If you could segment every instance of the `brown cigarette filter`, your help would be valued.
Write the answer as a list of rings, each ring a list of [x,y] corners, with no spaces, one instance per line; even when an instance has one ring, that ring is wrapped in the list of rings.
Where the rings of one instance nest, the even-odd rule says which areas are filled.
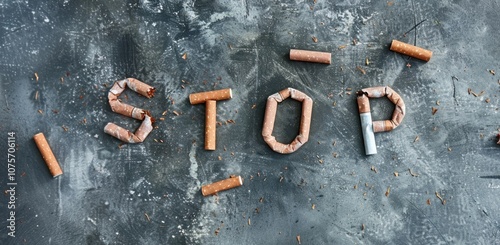
[[[307,142],[309,137],[313,102],[311,98],[302,92],[292,88],[288,88],[268,97],[264,118],[262,133],[265,142],[276,152],[283,154],[288,154],[294,152]],[[302,109],[299,133],[291,143],[285,144],[278,142],[272,134],[274,127],[277,109],[277,104],[288,98],[289,97],[296,100],[302,102]]]
[[[43,133],[39,133],[33,136],[33,138],[50,172],[54,178],[58,176],[63,174],[62,170],[53,153]]]
[[[206,103],[205,128],[205,150],[215,150],[216,148],[216,101],[220,100],[224,100],[232,98],[232,90],[229,88],[225,89],[203,92],[189,94],[190,103],[194,105],[195,104]]]
[[[126,104],[121,102],[118,98],[122,92],[126,89],[127,86],[132,90],[148,98],[154,97],[155,88],[144,83],[134,78],[127,78],[123,80],[116,81],[108,93],[108,100],[112,110],[114,112],[143,121],[140,127],[133,133],[113,123],[109,123],[104,127],[104,132],[127,143],[142,143],[152,130],[153,129],[152,125],[154,121],[149,111]]]
[[[153,128],[152,124],[154,120],[147,113],[140,127],[133,133],[113,123],[109,123],[104,127],[104,132],[124,142],[129,143],[142,143],[152,130]]]
[[[214,100],[209,100],[204,104],[206,104],[205,123],[205,150],[215,150],[216,148],[216,101]]]
[[[327,64],[331,64],[331,53],[327,52],[310,51],[306,50],[290,49],[290,60],[301,61],[319,63]]]
[[[362,106],[365,113],[370,111],[369,103],[365,106],[360,105],[359,100],[365,100],[362,98],[365,94],[369,98],[379,98],[385,96],[393,103],[395,104],[395,109],[392,116],[391,120],[373,121],[373,132],[381,132],[390,131],[394,129],[399,126],[403,119],[405,115],[405,104],[400,95],[395,92],[392,88],[387,86],[383,87],[372,87],[363,89],[357,93],[363,95],[358,97],[358,107],[361,114]]]
[[[358,110],[360,114],[370,112],[370,105],[368,96],[367,96],[363,93],[358,93],[357,102],[358,106]]]
[[[116,81],[110,90],[108,94],[108,100],[111,107],[112,111],[120,114],[137,119],[142,120],[144,119],[145,110],[123,103],[118,99],[121,93],[125,90],[127,86],[132,90],[148,98],[154,97],[155,88],[148,85],[136,79],[132,78],[127,78],[123,80]]]
[[[225,89],[210,91],[195,93],[190,94],[189,97],[190,103],[194,105],[195,104],[199,104],[204,103],[209,100],[213,100],[217,101],[220,100],[224,100],[232,98],[232,91],[230,88],[226,88],[228,89]]]
[[[413,45],[402,42],[397,40],[393,40],[390,47],[390,50],[393,51],[415,58],[426,61],[428,61],[431,59],[433,52]]]
[[[222,191],[237,187],[242,186],[243,182],[243,180],[240,176],[237,176],[226,179],[210,184],[202,186],[201,191],[203,196],[206,196],[215,194],[221,191]]]

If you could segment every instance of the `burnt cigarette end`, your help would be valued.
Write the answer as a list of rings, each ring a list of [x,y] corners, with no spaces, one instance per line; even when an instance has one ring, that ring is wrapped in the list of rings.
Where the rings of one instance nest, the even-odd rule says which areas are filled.
[[[241,186],[243,185],[243,179],[239,176],[234,176],[236,177],[232,177],[214,183],[202,186],[201,191],[203,196],[207,196],[215,194],[219,192]]]
[[[390,50],[393,51],[415,58],[428,62],[431,59],[433,52],[413,45],[402,42],[397,40],[393,40],[390,47]]]
[[[331,53],[325,52],[312,51],[306,50],[290,49],[290,55],[289,53],[290,60],[299,61],[311,62],[316,63],[331,64]]]
[[[58,176],[63,174],[62,170],[53,153],[43,133],[38,133],[33,136],[33,138],[51,174],[54,178]]]

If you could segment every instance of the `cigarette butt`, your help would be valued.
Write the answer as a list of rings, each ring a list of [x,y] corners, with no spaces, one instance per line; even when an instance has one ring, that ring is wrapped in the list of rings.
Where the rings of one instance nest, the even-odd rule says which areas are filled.
[[[243,182],[241,176],[237,176],[230,178],[226,179],[210,184],[202,186],[201,191],[203,196],[207,196],[215,194],[221,191],[222,191],[237,187],[242,186]]]
[[[33,136],[33,138],[50,172],[54,178],[58,176],[63,174],[62,170],[53,153],[43,133],[38,133]]]
[[[302,92],[292,88],[288,88],[268,97],[264,118],[262,133],[264,140],[270,147],[274,151],[283,154],[293,153],[308,141],[309,136],[313,102],[311,98]],[[289,97],[296,100],[302,102],[302,106],[301,119],[299,133],[291,143],[285,144],[278,142],[272,134],[274,127],[277,109],[277,104]]]
[[[209,100],[213,100],[217,101],[220,100],[224,100],[232,98],[232,91],[230,88],[226,88],[228,89],[225,89],[210,91],[195,93],[193,93],[189,95],[189,99],[191,104],[197,104],[204,103]]]
[[[205,103],[206,108],[205,117],[205,150],[215,150],[216,148],[216,101],[214,100],[209,100]]]
[[[154,120],[147,112],[143,121],[138,129],[133,133],[113,123],[109,123],[104,127],[104,132],[120,140],[127,143],[142,143],[152,130],[153,128],[152,124]]]
[[[369,99],[366,95],[362,94],[357,97],[358,110],[360,114],[370,112],[370,106]]]
[[[373,132],[383,132],[390,131],[394,129],[400,125],[406,113],[405,104],[400,95],[391,88],[387,86],[381,86],[379,87],[374,87],[362,89],[358,94],[363,94],[370,98],[380,98],[386,96],[391,102],[395,104],[395,109],[392,116],[391,120],[373,121]],[[363,96],[358,96],[358,109],[360,109],[360,101],[364,102],[365,98],[359,98]],[[369,103],[368,105],[368,111],[369,113]],[[367,110],[365,106],[363,110]]]
[[[316,63],[331,64],[331,53],[325,52],[312,51],[306,50],[290,49],[290,60],[300,61],[311,62]]]
[[[381,132],[385,132],[390,131],[395,128],[395,127],[390,120],[382,120],[378,121],[373,121],[373,129],[374,133]]]
[[[393,51],[415,58],[426,61],[428,61],[431,59],[433,52],[413,45],[402,42],[397,40],[393,40],[390,47],[390,50]]]

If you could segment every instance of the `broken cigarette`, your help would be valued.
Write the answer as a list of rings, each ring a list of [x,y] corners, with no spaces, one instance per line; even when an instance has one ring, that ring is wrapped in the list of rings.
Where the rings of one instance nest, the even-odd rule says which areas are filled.
[[[62,170],[53,153],[43,133],[38,133],[33,136],[33,138],[50,172],[54,178],[58,176],[63,174]]]
[[[433,52],[413,45],[402,42],[397,40],[393,40],[390,47],[390,50],[393,51],[415,58],[426,61],[428,61],[431,59]]]
[[[125,90],[127,86],[132,90],[146,97],[146,98],[150,98],[154,96],[155,88],[144,83],[136,79],[132,78],[126,78],[126,79],[115,82],[108,94],[108,100],[110,104],[112,111],[123,115],[137,119],[142,120],[144,119],[145,110],[123,103],[118,99],[121,93]]]
[[[292,88],[287,88],[268,97],[266,107],[264,118],[262,133],[265,142],[270,146],[273,151],[283,154],[288,154],[294,152],[308,141],[310,128],[312,109],[313,102],[311,98],[302,92]],[[285,144],[278,142],[272,134],[273,132],[277,109],[277,104],[290,97],[302,103],[302,109],[299,133],[291,143]]]
[[[189,99],[191,104],[199,104],[204,103],[209,100],[213,100],[216,101],[230,99],[232,98],[232,91],[230,88],[226,88],[228,89],[225,89],[210,91],[195,93],[189,95]]]
[[[357,97],[358,108],[360,115],[362,129],[364,141],[366,155],[377,154],[374,133],[390,131],[399,126],[405,115],[405,104],[401,97],[394,90],[387,86],[384,87],[375,87],[363,89],[357,92],[358,98]],[[387,96],[390,101],[396,105],[391,120],[372,121],[370,110],[369,98],[379,98],[385,96]]]
[[[201,191],[203,196],[206,196],[215,194],[221,191],[222,191],[237,187],[242,186],[243,182],[243,179],[239,176],[234,176],[236,177],[232,177],[214,183],[202,186]]]
[[[331,53],[325,52],[312,51],[306,50],[290,49],[290,60],[301,61],[319,63],[327,64],[331,64]]]
[[[221,100],[232,99],[232,92],[231,88],[225,89],[210,91],[195,93],[189,95],[189,99],[191,104],[198,104],[205,103],[206,108],[205,123],[205,150],[215,150],[216,148],[216,101]]]
[[[126,116],[140,120],[143,120],[141,126],[133,133],[113,123],[109,123],[104,127],[104,132],[127,143],[142,143],[152,130],[153,128],[154,118],[151,117],[149,111],[126,104],[121,102],[118,98],[123,91],[128,87],[132,90],[148,98],[154,97],[155,88],[134,78],[127,78],[116,82],[115,82],[108,94],[108,100],[111,107],[112,111],[120,114]]]
[[[152,124],[154,120],[146,110],[146,112],[143,121],[138,129],[133,133],[128,130],[121,127],[113,123],[109,123],[104,127],[104,132],[127,143],[142,143],[152,130],[153,129]]]
[[[205,150],[215,150],[216,148],[216,101],[214,100],[208,100],[207,102],[206,100],[205,127]]]

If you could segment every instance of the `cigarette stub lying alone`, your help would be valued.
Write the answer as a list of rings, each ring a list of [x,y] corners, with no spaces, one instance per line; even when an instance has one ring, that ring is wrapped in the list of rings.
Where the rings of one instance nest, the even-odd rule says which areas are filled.
[[[390,50],[393,51],[415,58],[426,61],[428,61],[431,59],[433,52],[413,45],[402,42],[397,40],[393,40],[390,47]]]
[[[201,191],[203,196],[206,196],[215,194],[219,192],[237,187],[242,186],[243,182],[243,179],[239,176],[234,176],[236,177],[232,177],[214,183],[202,186]]]
[[[33,138],[50,172],[54,178],[58,176],[63,174],[62,170],[53,153],[43,133],[39,133],[35,135],[34,134]]]
[[[216,150],[216,115],[217,117],[216,108],[216,101],[221,100],[232,99],[232,91],[229,87],[225,89],[202,92],[197,93],[193,93],[189,95],[189,99],[191,104],[198,104],[205,103],[206,108],[205,109],[205,150]]]
[[[290,60],[301,61],[319,63],[327,64],[331,64],[331,53],[327,52],[322,52],[305,50],[291,49],[290,50],[290,55],[289,53]]]
[[[311,98],[302,92],[292,88],[287,88],[268,97],[266,107],[264,118],[262,133],[265,142],[270,146],[273,151],[283,154],[293,153],[308,141],[310,129],[312,110],[313,102]],[[277,109],[278,103],[290,97],[302,103],[302,109],[299,133],[291,143],[285,144],[278,142],[272,134],[273,132]]]
[[[153,128],[154,118],[150,115],[149,111],[126,104],[121,102],[118,98],[123,91],[128,87],[132,90],[148,98],[154,97],[155,88],[134,78],[126,78],[126,79],[115,82],[108,94],[108,100],[111,107],[112,111],[123,115],[143,121],[140,127],[133,133],[113,123],[109,123],[104,127],[104,132],[127,143],[142,143],[152,130]]]
[[[361,124],[364,141],[366,155],[371,155],[377,153],[374,135],[373,133],[391,131],[400,125],[405,115],[405,105],[400,95],[389,87],[375,87],[363,89],[357,92],[358,97],[357,99],[359,114],[360,114]],[[373,123],[370,110],[369,98],[378,98],[386,96],[391,102],[395,104],[395,108],[391,120],[373,121]]]

